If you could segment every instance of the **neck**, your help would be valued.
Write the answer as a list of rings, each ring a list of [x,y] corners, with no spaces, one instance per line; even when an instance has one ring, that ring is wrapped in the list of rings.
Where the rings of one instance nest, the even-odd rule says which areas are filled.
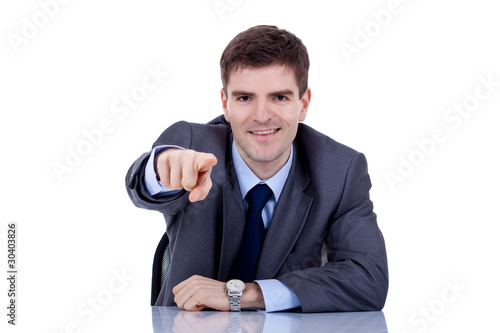
[[[289,158],[291,153],[291,149],[290,147],[278,158],[272,161],[257,161],[252,159],[245,154],[236,144],[237,149],[244,161],[255,175],[262,181],[267,180],[273,177],[287,162]]]

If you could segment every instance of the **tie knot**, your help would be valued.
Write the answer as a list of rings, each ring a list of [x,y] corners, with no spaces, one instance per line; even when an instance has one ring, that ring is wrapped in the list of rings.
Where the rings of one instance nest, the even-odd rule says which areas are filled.
[[[258,184],[251,189],[246,196],[249,204],[248,211],[259,213],[261,213],[264,207],[272,195],[273,193],[271,189],[265,184]]]

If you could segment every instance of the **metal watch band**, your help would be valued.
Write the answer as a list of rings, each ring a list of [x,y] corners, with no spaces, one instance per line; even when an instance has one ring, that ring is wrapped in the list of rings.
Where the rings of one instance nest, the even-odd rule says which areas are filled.
[[[237,294],[229,294],[230,302],[230,310],[233,311],[240,312],[241,310],[240,303],[241,297],[241,293]]]

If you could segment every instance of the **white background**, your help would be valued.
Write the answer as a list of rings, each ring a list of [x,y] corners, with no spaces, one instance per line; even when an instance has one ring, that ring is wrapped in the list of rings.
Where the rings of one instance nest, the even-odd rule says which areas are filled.
[[[0,282],[1,326],[13,331],[61,332],[73,321],[82,332],[99,332],[150,328],[151,315],[149,306],[151,267],[155,247],[165,228],[161,214],[136,208],[126,195],[124,177],[130,163],[147,150],[165,127],[180,119],[205,123],[221,113],[220,98],[219,58],[226,44],[238,33],[256,24],[272,24],[293,32],[302,39],[310,52],[312,101],[306,123],[367,155],[373,186],[372,195],[381,230],[385,236],[390,268],[390,290],[384,312],[390,332],[446,332],[493,331],[498,329],[499,270],[498,213],[499,163],[500,51],[498,6],[487,0],[461,1],[400,0],[397,12],[381,28],[371,13],[387,9],[391,1],[269,1],[257,0],[225,1],[231,9],[219,15],[212,1],[123,1],[70,1],[52,8],[52,16],[44,15],[40,4],[56,1],[4,1],[0,6],[1,209],[0,214],[1,268],[6,272],[6,223],[18,222],[18,326],[6,325],[7,280]],[[126,116],[113,112],[113,103],[141,84],[149,66],[170,74]],[[59,178],[53,168],[54,162],[65,164],[66,154],[87,139],[82,132],[96,129],[104,118],[114,125],[80,162]],[[448,109],[473,97],[482,77],[498,83],[460,123],[443,119]],[[419,163],[391,188],[386,178],[388,171],[397,175],[401,159],[411,158]],[[447,138],[423,155],[414,141],[429,140],[437,127]],[[113,272],[125,273],[131,278],[114,293],[109,293],[109,284],[115,282]],[[91,315],[87,301],[98,296],[107,303]],[[342,42],[354,46],[358,52],[346,57],[341,48]],[[364,46],[358,31],[372,28]],[[27,21],[40,25],[28,35]],[[418,312],[430,307],[430,317],[422,317]],[[449,283],[461,285],[457,291],[448,290]]]

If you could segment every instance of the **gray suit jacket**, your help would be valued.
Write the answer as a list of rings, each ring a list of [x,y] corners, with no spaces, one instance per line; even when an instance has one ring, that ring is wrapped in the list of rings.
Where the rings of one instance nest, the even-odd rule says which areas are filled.
[[[256,279],[278,279],[290,287],[300,300],[302,312],[380,310],[384,305],[388,288],[388,267],[383,237],[378,227],[369,194],[370,184],[365,156],[300,123],[295,142],[295,152],[291,170],[277,205],[264,241],[256,273]],[[221,116],[206,124],[176,123],[164,131],[153,146],[167,144],[215,154],[218,161],[211,174],[213,185],[208,197],[202,201],[191,204],[185,191],[173,197],[153,198],[144,186],[144,169],[150,153],[143,154],[130,168],[126,178],[127,191],[136,206],[162,212],[166,221],[166,231],[170,241],[171,265],[156,305],[174,305],[172,287],[195,274],[223,281],[228,281],[242,238],[245,221],[243,202],[231,157],[232,132],[229,124]]]

